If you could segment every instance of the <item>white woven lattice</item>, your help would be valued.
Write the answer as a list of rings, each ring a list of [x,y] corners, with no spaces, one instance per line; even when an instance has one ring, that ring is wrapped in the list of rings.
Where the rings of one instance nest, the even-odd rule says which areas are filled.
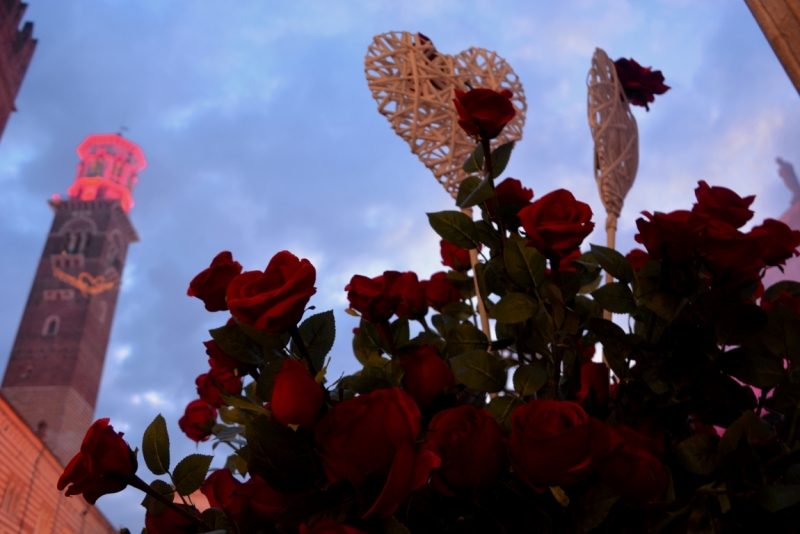
[[[406,32],[389,32],[375,37],[365,57],[365,71],[369,87],[378,105],[379,112],[387,117],[396,133],[408,143],[412,151],[433,172],[434,176],[454,198],[457,194],[458,184],[467,176],[460,167],[476,146],[463,132],[457,123],[458,115],[452,103],[455,89],[465,90],[481,87],[497,90],[508,89],[514,93],[512,101],[517,111],[516,116],[493,142],[493,146],[521,139],[527,108],[522,84],[508,63],[494,52],[472,47],[453,56],[438,53],[430,41],[419,35]]]
[[[638,167],[638,131],[637,124],[617,77],[614,64],[602,49],[595,50],[587,81],[588,89],[588,119],[595,146],[595,175],[602,202],[607,212],[606,231],[613,232],[616,228],[616,222],[621,212],[625,197],[634,183]]]

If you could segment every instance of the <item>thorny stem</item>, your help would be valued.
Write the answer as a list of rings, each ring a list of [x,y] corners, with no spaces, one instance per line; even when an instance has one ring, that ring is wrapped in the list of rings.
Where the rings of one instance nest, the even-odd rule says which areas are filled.
[[[491,157],[491,144],[489,139],[481,139],[481,144],[484,156],[484,169],[485,175],[490,184],[491,188],[494,194],[495,187],[492,160]],[[506,239],[506,228],[505,223],[498,219],[497,222],[501,236],[501,248],[504,244]],[[494,208],[494,214],[493,219],[497,218],[499,211],[499,203],[495,194],[492,198],[492,204]]]
[[[168,499],[146,483],[136,475],[127,476],[112,472],[108,472],[105,476],[114,480],[124,483],[142,491],[149,496],[175,511],[186,518],[190,520],[197,525],[203,526],[203,522],[200,518],[178,505]]]

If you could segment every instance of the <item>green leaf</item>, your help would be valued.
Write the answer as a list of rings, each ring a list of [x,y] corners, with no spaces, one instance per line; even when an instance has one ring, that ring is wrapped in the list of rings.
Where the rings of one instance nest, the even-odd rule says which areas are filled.
[[[198,454],[191,454],[179,462],[176,466],[172,477],[174,482],[176,491],[183,496],[189,495],[199,489],[206,477],[213,456]]]
[[[515,145],[513,140],[498,147],[491,152],[491,158],[493,177],[497,178],[503,173],[510,159],[511,154]]]
[[[638,310],[630,289],[627,283],[613,282],[604,285],[591,293],[592,297],[605,309],[614,313],[634,313]]]
[[[726,306],[717,314],[714,327],[720,345],[741,345],[760,332],[768,322],[768,316],[761,306],[753,304],[736,304]]]
[[[765,346],[776,356],[789,360],[794,363],[800,363],[800,316],[793,310],[785,306],[776,306],[769,314],[769,319],[767,324],[760,334]]]
[[[142,506],[146,509],[148,514],[156,516],[162,515],[166,510],[166,505],[152,497],[148,495],[146,495],[141,503]],[[169,501],[173,501],[175,489],[168,483],[159,479],[155,479],[148,485],[154,490],[168,499]]]
[[[627,361],[631,351],[630,344],[624,331],[617,325],[611,321],[604,319],[592,317],[588,321],[587,326],[588,330],[594,334],[603,345],[603,353],[611,369],[618,377],[625,378],[629,373],[629,369]]]
[[[499,234],[488,222],[481,220],[475,223],[477,228],[480,240],[484,245],[492,250],[498,250],[500,247],[500,239]]]
[[[450,330],[459,324],[458,320],[446,315],[436,314],[431,317],[431,321],[433,325],[436,329],[442,336],[446,338]]]
[[[495,194],[491,183],[488,179],[484,179],[478,184],[462,202],[457,202],[457,206],[463,208],[472,207],[487,201],[492,198]]]
[[[411,534],[410,530],[397,519],[393,516],[390,516],[382,521],[382,534]]]
[[[462,204],[481,182],[481,178],[474,176],[468,176],[460,182],[456,200],[456,205],[462,208]]]
[[[407,318],[399,318],[390,324],[390,329],[394,346],[397,351],[400,348],[404,345],[409,342],[410,334],[409,322]]]
[[[754,497],[756,504],[770,512],[775,513],[786,508],[793,506],[800,502],[800,485],[792,485],[778,484],[763,487],[757,491]]]
[[[793,414],[795,409],[800,408],[800,384],[792,383],[782,383],[777,386],[772,396],[768,398],[765,404],[770,410],[780,413],[787,417]]]
[[[443,212],[429,213],[427,215],[431,226],[442,239],[458,247],[468,250],[476,248],[480,242],[479,235],[475,223],[470,217],[459,211],[441,211]]]
[[[146,429],[143,436],[142,449],[143,457],[148,468],[154,475],[162,475],[168,473],[170,466],[170,461],[169,438],[165,418],[159,413]]]
[[[672,454],[688,471],[700,475],[710,475],[716,469],[717,457],[716,450],[719,439],[716,435],[698,434],[681,441],[673,450]]]
[[[497,392],[503,390],[506,382],[505,364],[497,358],[484,350],[475,350],[460,355],[450,359],[450,366],[457,380],[468,387],[476,390],[488,392]]]
[[[282,367],[284,358],[276,358],[278,359],[271,360],[261,367],[261,371],[256,383],[256,393],[263,402],[270,402],[273,391],[275,377]]]
[[[781,361],[768,354],[760,354],[754,351],[741,348],[737,348],[723,354],[718,361],[722,370],[742,382],[760,388],[772,388],[787,378],[787,374]]]
[[[527,240],[514,233],[506,242],[503,257],[508,274],[514,282],[524,289],[528,289],[537,286],[541,285],[545,278],[546,270],[546,260],[544,256],[535,249],[525,245]]]
[[[533,394],[543,387],[549,378],[549,374],[542,360],[538,360],[530,364],[520,365],[515,372],[513,378],[514,389],[522,396],[528,396]]]
[[[318,473],[315,458],[310,441],[300,433],[279,425],[263,415],[255,418],[246,427],[247,446],[249,454],[248,465],[250,472],[262,477],[277,491],[284,493],[295,493],[313,488]]]
[[[767,439],[774,433],[770,425],[753,412],[747,410],[738,419],[728,426],[719,442],[717,451],[721,459],[729,455],[737,449],[741,440],[744,438],[751,444],[755,442]]]
[[[354,334],[352,344],[354,354],[356,358],[363,366],[374,360],[378,360],[382,359],[380,350],[367,338],[365,332],[360,329]]]
[[[487,350],[489,343],[488,339],[484,333],[472,324],[468,323],[464,323],[456,326],[449,330],[446,336],[446,341],[447,353],[449,357],[454,357],[464,353],[479,350]]]
[[[515,396],[509,395],[494,397],[486,408],[497,422],[506,436],[510,434],[511,430],[511,414],[516,408],[525,404],[522,400]]]
[[[479,143],[474,150],[463,164],[462,169],[467,173],[481,172],[483,167],[483,152],[482,145]]]
[[[441,313],[444,315],[450,316],[458,321],[468,320],[474,313],[473,308],[467,302],[460,301],[456,302],[452,302],[447,304],[442,308]]]
[[[359,335],[363,335],[364,344],[368,349],[377,351],[379,350],[383,351],[385,348],[379,331],[375,325],[363,319],[360,322],[359,331]]]
[[[590,245],[592,254],[604,270],[618,280],[628,283],[634,280],[634,271],[630,264],[623,255],[614,249],[592,244]]]
[[[243,331],[238,324],[230,324],[222,327],[210,330],[209,333],[223,351],[239,361],[250,364],[259,365],[262,363],[262,359],[259,348]]]
[[[300,325],[298,329],[305,344],[312,363],[317,371],[321,370],[324,366],[325,358],[332,348],[335,340],[335,320],[333,311],[328,311],[312,315],[304,320]],[[292,343],[292,350],[295,354],[299,354],[293,340]]]
[[[769,301],[777,299],[783,290],[793,296],[800,296],[800,282],[791,280],[783,280],[776,283],[769,287],[764,293],[762,297],[762,301]]]
[[[269,350],[279,350],[284,349],[289,341],[290,337],[289,332],[279,333],[270,333],[254,329],[253,327],[240,321],[235,319],[238,326],[244,334],[263,348]]]
[[[660,317],[670,322],[675,318],[688,301],[688,299],[679,297],[668,293],[657,293],[646,303],[647,307]]]
[[[200,519],[207,528],[208,532],[219,531],[225,532],[229,530],[230,526],[224,514],[221,510],[214,508],[209,508],[200,513]]]
[[[600,525],[607,516],[621,496],[617,491],[602,483],[598,482],[572,500],[566,511],[567,519],[567,534],[585,534],[590,532]]]
[[[489,310],[488,316],[500,322],[510,324],[523,322],[533,316],[539,307],[538,302],[528,295],[523,293],[507,293],[498,303]]]

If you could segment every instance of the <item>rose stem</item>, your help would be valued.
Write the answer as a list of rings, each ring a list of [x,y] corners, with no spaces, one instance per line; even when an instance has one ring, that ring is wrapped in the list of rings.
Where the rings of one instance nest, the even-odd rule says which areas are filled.
[[[484,155],[484,169],[485,175],[489,182],[494,194],[495,188],[493,170],[491,155],[490,139],[481,139],[481,144]],[[504,223],[498,218],[497,221],[501,236],[501,247],[504,243],[506,238],[506,228]],[[494,210],[494,218],[497,218],[499,214],[499,204],[495,194],[492,199]]]
[[[136,475],[128,476],[120,475],[114,472],[109,472],[106,476],[114,480],[125,483],[143,492],[154,499],[171,508],[186,518],[198,525],[202,526],[204,525],[201,519],[168,499],[146,483]]]

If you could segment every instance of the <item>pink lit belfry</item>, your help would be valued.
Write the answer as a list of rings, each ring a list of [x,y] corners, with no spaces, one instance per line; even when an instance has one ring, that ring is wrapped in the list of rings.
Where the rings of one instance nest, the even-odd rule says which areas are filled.
[[[122,208],[127,214],[134,205],[132,193],[138,179],[137,174],[146,167],[146,160],[140,147],[118,134],[100,134],[88,136],[76,149],[82,161],[77,167],[77,177],[67,192],[71,198],[90,201],[98,198],[119,199]]]

